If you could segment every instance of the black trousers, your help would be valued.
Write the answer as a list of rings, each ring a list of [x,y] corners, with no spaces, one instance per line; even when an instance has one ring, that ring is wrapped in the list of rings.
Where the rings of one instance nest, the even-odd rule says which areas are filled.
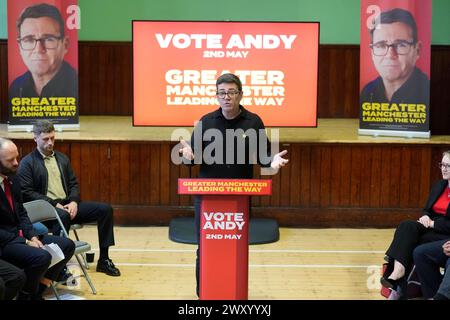
[[[0,259],[0,300],[10,300],[14,298],[24,286],[26,281],[26,276],[23,270],[20,269],[4,260]]]
[[[67,232],[69,232],[70,227],[72,224],[97,223],[99,244],[100,248],[107,248],[115,244],[113,226],[114,226],[113,217],[113,209],[109,204],[98,202],[91,202],[87,201],[78,203],[78,213],[72,221],[68,212],[62,209],[56,208],[57,211]],[[55,234],[59,234],[60,228],[56,227],[53,233]]]
[[[400,262],[406,268],[407,272],[412,268],[413,256],[413,251],[417,246],[421,244],[439,240],[443,240],[449,238],[449,235],[438,233],[432,228],[425,228],[423,225],[416,221],[405,221],[400,223],[395,232],[393,240],[386,253],[387,256]]]
[[[45,250],[27,245],[23,243],[11,243],[4,246],[2,252],[2,259],[3,259],[24,270],[26,277],[26,282],[23,288],[24,291],[32,295],[37,294],[40,281],[43,277],[47,278],[51,280],[56,280],[61,271],[73,255],[75,248],[74,242],[70,239],[51,235],[44,235],[41,241],[44,244],[56,243],[64,253],[65,258],[50,268],[48,268],[51,262],[51,255]]]
[[[414,263],[420,280],[423,297],[427,299],[434,297],[440,287],[443,277],[440,272],[440,267],[446,267],[446,264],[450,265],[450,258],[444,254],[442,246],[444,243],[450,239],[450,236],[448,236],[449,239],[445,240],[436,241],[420,245],[413,251]]]

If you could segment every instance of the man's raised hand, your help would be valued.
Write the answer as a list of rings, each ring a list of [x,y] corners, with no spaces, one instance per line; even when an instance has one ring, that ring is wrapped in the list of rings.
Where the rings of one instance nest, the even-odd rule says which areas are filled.
[[[286,165],[289,161],[288,159],[281,158],[289,152],[287,150],[283,150],[283,151],[275,155],[271,163],[271,167],[276,170],[277,170]]]
[[[180,142],[182,146],[182,147],[179,151],[179,153],[183,155],[183,157],[189,160],[193,160],[194,159],[194,155],[191,147],[186,141],[182,139]]]

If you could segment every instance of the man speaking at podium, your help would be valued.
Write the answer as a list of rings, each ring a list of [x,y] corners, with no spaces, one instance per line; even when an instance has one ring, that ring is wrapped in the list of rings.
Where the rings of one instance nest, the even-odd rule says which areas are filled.
[[[242,83],[236,75],[228,73],[220,76],[216,82],[216,95],[220,105],[219,109],[203,116],[197,124],[191,137],[190,144],[181,139],[182,147],[179,151],[187,161],[183,162],[191,165],[200,164],[199,178],[249,179],[253,178],[253,164],[257,163],[264,168],[261,174],[274,174],[289,161],[282,157],[287,153],[287,149],[272,156],[270,144],[265,132],[265,127],[260,117],[244,108],[240,103],[243,96]],[[194,201],[195,211],[195,228],[198,241],[200,238],[200,216],[201,196],[196,196]],[[197,251],[196,264],[197,295],[199,295],[199,268],[200,240]]]

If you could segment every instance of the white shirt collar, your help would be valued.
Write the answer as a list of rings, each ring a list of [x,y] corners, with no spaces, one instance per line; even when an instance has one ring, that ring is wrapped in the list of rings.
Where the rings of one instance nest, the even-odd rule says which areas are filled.
[[[3,190],[4,191],[5,191],[4,186],[4,180],[8,177],[1,175],[0,176],[0,185]]]

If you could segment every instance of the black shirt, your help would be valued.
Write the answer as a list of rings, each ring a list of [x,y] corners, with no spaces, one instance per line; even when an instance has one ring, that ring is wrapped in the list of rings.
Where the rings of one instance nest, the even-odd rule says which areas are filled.
[[[265,127],[260,117],[240,106],[240,114],[232,120],[228,120],[223,116],[221,108],[202,117],[194,129],[191,139],[191,145],[195,155],[194,164],[200,164],[200,178],[222,178],[251,179],[253,176],[253,164],[257,163],[264,167],[269,167],[271,162],[270,151],[270,144],[265,132]],[[197,142],[199,139],[201,143]]]
[[[78,80],[76,72],[68,63],[64,61],[60,69],[56,74],[44,87],[41,93],[40,97],[78,97]],[[34,81],[31,72],[27,70],[27,72],[15,79],[11,85],[9,91],[10,100],[16,97],[20,98],[25,97],[39,97],[35,89]]]
[[[388,100],[382,78],[378,77],[374,80],[366,85],[362,91],[360,97],[360,105],[361,111],[363,103],[372,103],[407,104],[420,104],[426,106],[426,118],[424,123],[405,123],[401,122],[397,123],[392,121],[388,122],[376,122],[366,121],[362,118],[364,113],[360,112],[360,128],[367,129],[382,129],[386,128],[405,131],[407,130],[422,131],[427,131],[429,126],[429,99],[430,84],[428,78],[422,71],[417,68],[415,68],[408,80],[394,93],[390,101]],[[395,117],[387,117],[391,119]]]
[[[415,68],[408,80],[395,92],[390,101],[387,99],[385,89],[381,76],[366,85],[361,92],[360,101],[361,104],[366,102],[391,103],[408,103],[429,105],[429,81],[426,75],[422,71],[417,68]]]

